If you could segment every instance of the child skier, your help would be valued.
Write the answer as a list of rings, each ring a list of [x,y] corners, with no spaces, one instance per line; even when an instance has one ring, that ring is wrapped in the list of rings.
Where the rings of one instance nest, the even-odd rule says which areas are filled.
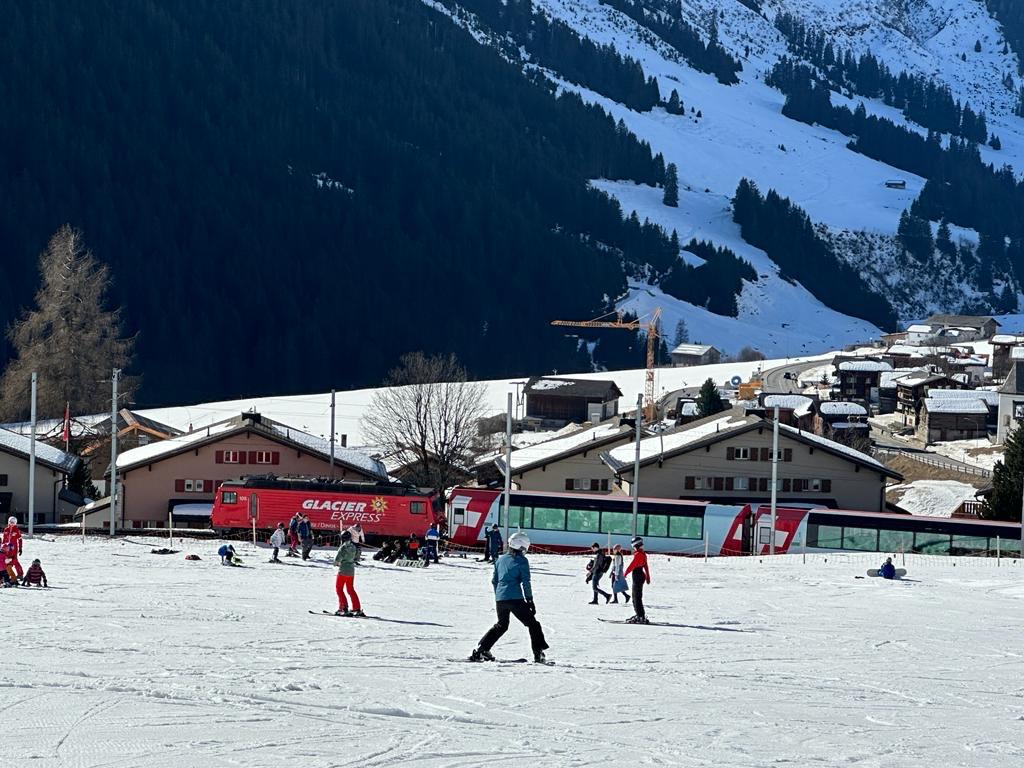
[[[358,596],[354,588],[355,565],[359,558],[359,550],[351,540],[351,534],[345,530],[341,535],[341,545],[336,555],[334,562],[338,569],[336,580],[336,592],[339,603],[339,608],[335,613],[339,616],[352,616],[361,617],[365,616]],[[347,607],[350,599],[352,606],[352,611]]]
[[[22,581],[22,586],[37,586],[48,587],[46,575],[41,566],[39,558],[33,560]]]
[[[621,545],[616,544],[613,549],[612,563],[611,568],[611,575],[613,591],[613,597],[612,602],[619,603],[618,596],[620,592],[624,595],[624,602],[628,605],[630,601],[630,596],[627,591],[627,583],[624,574],[624,561]]]
[[[7,547],[0,545],[0,581],[3,587],[17,586],[17,583],[13,576],[14,572],[13,567],[8,567],[7,553]]]
[[[643,604],[643,593],[644,585],[651,582],[650,573],[646,554],[643,549],[643,541],[641,537],[637,536],[632,539],[632,545],[634,552],[632,560],[624,573],[625,577],[632,574],[633,595],[632,599],[636,615],[627,620],[627,623],[649,624]]]
[[[7,521],[7,525],[2,534],[1,545],[10,547],[7,553],[9,564],[14,570],[16,577],[20,579],[23,575],[23,569],[19,562],[18,558],[23,552],[23,539],[17,524],[17,518],[14,516],[10,516]]]
[[[496,603],[497,621],[484,635],[468,660],[476,662],[495,660],[490,650],[508,629],[510,616],[514,615],[529,630],[535,663],[545,663],[545,651],[548,647],[541,626],[535,616],[536,610],[533,600],[529,564],[525,554],[530,544],[529,539],[525,533],[517,532],[510,536],[508,544],[509,551],[500,557],[495,564],[492,579]]]
[[[226,565],[233,566],[238,565],[234,548],[232,544],[223,544],[218,550],[218,554],[221,559],[221,565]]]
[[[435,563],[439,563],[438,550],[438,545],[440,537],[439,531],[436,524],[431,524],[425,535],[425,545],[424,558],[431,560]]]
[[[284,523],[279,523],[277,528],[271,536],[270,539],[270,543],[273,548],[273,553],[271,561],[277,563],[281,562],[278,557],[280,548],[286,545],[286,533]]]

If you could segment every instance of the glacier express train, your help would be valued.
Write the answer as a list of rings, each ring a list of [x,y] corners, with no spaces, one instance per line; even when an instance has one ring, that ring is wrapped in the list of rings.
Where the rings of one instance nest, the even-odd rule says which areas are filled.
[[[995,555],[998,550],[1003,556],[1020,557],[1021,525],[1013,523],[957,518],[939,518],[810,507],[778,506],[776,511],[775,552],[900,552],[943,555]],[[769,505],[758,502],[742,505],[683,500],[640,498],[638,508],[638,534],[644,537],[647,551],[686,555],[720,555],[768,554],[771,546],[771,515]],[[593,541],[628,544],[632,525],[632,500],[628,497],[584,494],[512,491],[510,497],[510,529],[527,531],[535,548],[564,552],[588,550]],[[485,528],[495,523],[504,528],[502,490],[456,487],[448,494],[446,508],[449,538],[455,545],[482,546]]]

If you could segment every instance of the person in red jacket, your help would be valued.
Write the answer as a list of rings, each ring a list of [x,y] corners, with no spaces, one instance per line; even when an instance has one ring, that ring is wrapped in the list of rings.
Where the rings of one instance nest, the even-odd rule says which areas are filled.
[[[8,565],[14,568],[17,578],[21,579],[24,574],[23,569],[17,557],[23,553],[23,543],[22,536],[18,527],[16,517],[12,516],[8,518],[8,523],[2,534],[2,545],[7,548],[7,553]]]
[[[646,554],[643,548],[643,539],[636,535],[631,541],[634,553],[631,561],[625,571],[624,576],[632,575],[633,594],[632,599],[636,615],[627,620],[627,623],[634,623],[649,624],[643,604],[643,585],[651,583],[650,572]]]

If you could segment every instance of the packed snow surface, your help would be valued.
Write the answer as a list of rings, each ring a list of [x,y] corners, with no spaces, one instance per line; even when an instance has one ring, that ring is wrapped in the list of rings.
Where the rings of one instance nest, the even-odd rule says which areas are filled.
[[[977,488],[965,482],[949,480],[918,480],[910,483],[891,487],[887,492],[897,499],[896,504],[913,515],[940,517],[950,517],[963,501],[974,501]]]
[[[857,579],[882,559],[874,554],[802,558],[689,560],[652,556],[648,616],[667,626],[631,626],[597,622],[630,614],[622,605],[589,605],[583,558],[531,555],[537,610],[557,665],[480,665],[447,660],[466,656],[494,619],[488,566],[469,557],[426,569],[361,567],[355,581],[366,611],[387,621],[340,619],[306,613],[335,607],[330,551],[317,551],[311,565],[269,565],[266,550],[239,547],[248,569],[222,568],[215,554],[218,542],[175,542],[176,555],[150,555],[155,540],[27,540],[25,558],[40,557],[54,590],[0,590],[5,607],[5,659],[0,671],[0,708],[5,710],[3,765],[157,768],[306,765],[327,766],[550,766],[633,765],[757,767],[776,764],[922,767],[1019,765],[1024,758],[1020,628],[1024,618],[1024,571],[1009,561],[907,557],[908,581]],[[527,633],[516,622],[494,650],[508,660],[528,655]],[[184,561],[184,552],[198,552],[201,562]]]

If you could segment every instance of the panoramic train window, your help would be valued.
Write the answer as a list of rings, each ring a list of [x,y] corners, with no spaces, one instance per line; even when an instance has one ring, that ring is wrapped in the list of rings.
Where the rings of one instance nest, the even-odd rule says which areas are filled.
[[[952,538],[952,545],[951,554],[958,555],[985,554],[989,548],[989,539],[986,537],[979,537],[960,535],[954,535]]]
[[[514,528],[526,528],[530,527],[530,515],[531,509],[515,505],[510,505],[509,510],[509,527]],[[504,519],[504,508],[503,505],[499,507],[499,526],[503,527],[505,522]]]
[[[879,551],[890,552],[906,552],[912,550],[913,544],[913,533],[908,531],[879,530]]]
[[[588,510],[575,510],[569,509],[567,515],[567,530],[583,532],[597,532],[599,529],[599,512]]]
[[[877,551],[878,533],[877,529],[853,527],[844,527],[843,532],[843,548],[846,549],[866,551]]]
[[[670,517],[670,536],[674,538],[697,539],[703,539],[703,519],[696,517]]]
[[[951,536],[947,534],[929,533],[925,533],[917,532],[915,538],[913,552],[924,554],[937,554],[948,555],[950,551]]]
[[[668,536],[668,517],[663,515],[649,515],[647,519],[646,535],[652,537],[664,537]]]
[[[621,512],[603,512],[601,516],[601,526],[600,530],[602,533],[621,534],[630,534],[632,530],[632,517],[631,513]]]
[[[836,549],[842,549],[842,526],[835,526],[812,524],[808,524],[807,529],[807,538],[809,547]]]
[[[565,530],[565,509],[559,509],[540,507],[533,507],[533,518],[531,527],[535,529],[558,530]]]

